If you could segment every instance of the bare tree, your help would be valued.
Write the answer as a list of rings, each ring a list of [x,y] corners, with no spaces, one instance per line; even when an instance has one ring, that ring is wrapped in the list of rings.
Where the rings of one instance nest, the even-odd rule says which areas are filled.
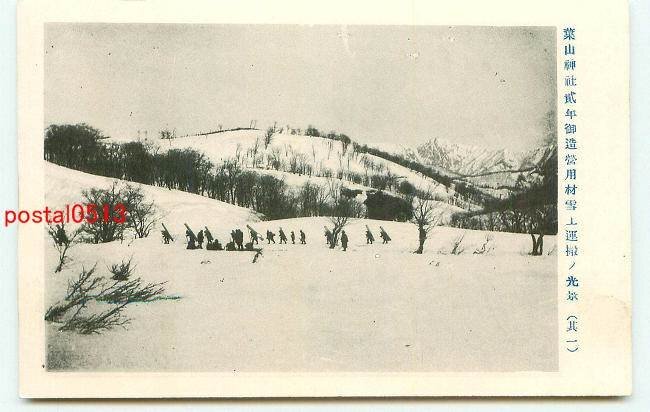
[[[92,205],[95,209],[92,214],[89,211],[91,221],[85,220],[80,229],[87,241],[94,243],[104,243],[113,241],[119,239],[123,239],[124,230],[128,219],[128,211],[132,210],[132,206],[124,195],[124,191],[118,186],[118,182],[114,181],[109,189],[95,188],[86,189],[82,191],[83,201],[88,205]],[[110,214],[108,217],[101,215],[104,207],[108,207]]]
[[[439,224],[442,216],[442,212],[438,211],[435,206],[435,202],[429,198],[418,197],[413,200],[413,207],[412,222],[418,226],[418,234],[419,244],[418,249],[413,253],[422,254],[423,252],[423,248],[429,233],[433,228]]]
[[[229,195],[229,202],[232,204],[236,204],[236,200],[235,191],[237,183],[238,178],[242,172],[242,171],[237,161],[229,159],[222,164],[221,168],[224,175],[226,179],[227,191]]]
[[[354,200],[346,197],[341,194],[341,184],[338,180],[331,178],[328,179],[329,192],[329,196],[332,200],[332,214],[329,220],[333,224],[332,235],[332,239],[329,247],[333,250],[338,242],[338,238],[345,226],[349,224],[352,218],[359,215],[358,210],[358,206]]]
[[[257,137],[253,145],[249,150],[250,153],[252,158],[252,164],[253,168],[256,168],[258,164],[259,158],[258,160],[258,156],[260,145],[259,137],[258,139]]]
[[[266,132],[264,136],[264,144],[265,150],[269,146],[272,140],[275,131],[274,127],[269,127]]]
[[[127,184],[123,191],[127,204],[131,205],[127,217],[127,226],[133,229],[136,238],[142,238],[147,237],[155,226],[156,222],[160,220],[160,216],[157,214],[158,210],[153,201],[149,202],[145,202],[145,196],[140,187]]]
[[[526,225],[528,233],[531,235],[532,245],[531,255],[535,256],[539,256],[543,255],[543,240],[544,236],[547,232],[549,227],[554,224],[557,218],[555,214],[557,210],[552,206],[545,206],[529,209],[528,218]]]
[[[341,232],[344,228],[350,221],[350,217],[345,215],[338,216],[331,216],[329,220],[333,224],[332,235],[332,239],[330,245],[330,249],[334,249],[338,242],[338,238]]]

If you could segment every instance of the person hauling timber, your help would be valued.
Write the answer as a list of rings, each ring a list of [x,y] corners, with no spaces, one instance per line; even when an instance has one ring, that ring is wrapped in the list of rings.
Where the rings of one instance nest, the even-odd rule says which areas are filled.
[[[333,235],[331,231],[326,227],[325,228],[325,236],[328,246],[332,246],[333,239]]]
[[[299,231],[300,237],[300,243],[302,244],[306,244],[306,236],[302,229]]]
[[[186,223],[185,225],[186,229],[186,233],[185,234],[188,240],[187,249],[191,250],[196,248],[197,237],[191,229]]]
[[[274,244],[276,243],[274,239],[275,237],[275,233],[274,233],[269,230],[267,230],[266,235],[268,244],[270,244],[272,241]]]
[[[165,244],[169,244],[170,240],[170,238],[165,230],[161,230],[161,234],[163,239],[163,243]]]
[[[161,224],[163,228],[163,229],[161,232],[163,239],[164,244],[169,244],[170,241],[174,242],[174,239],[166,227],[162,222]]]
[[[213,239],[213,241],[206,244],[206,250],[212,250],[220,251],[224,249],[222,244],[217,240],[219,239]]]
[[[383,227],[380,226],[380,236],[383,240],[382,244],[387,244],[391,239],[390,237]]]
[[[247,225],[250,235],[250,239],[251,243],[255,244],[259,244],[259,240],[263,240],[257,231],[256,231],[249,225]]]
[[[282,243],[286,244],[287,243],[287,239],[286,235],[281,227],[279,229],[279,243],[282,244]]]
[[[202,245],[204,240],[204,235],[203,230],[200,230],[197,235],[197,247],[200,249],[202,249]]]
[[[212,243],[214,238],[213,237],[206,225],[204,228],[204,230],[205,238],[207,243],[206,246],[206,248],[207,250],[207,246],[211,244]]]
[[[243,231],[239,229],[237,229],[233,232],[235,233],[235,240],[234,238],[238,250],[244,250],[244,245],[243,247],[244,239]]]
[[[225,250],[228,251],[235,251],[236,249],[235,243],[234,240],[232,240],[226,244]]]
[[[374,237],[368,226],[366,224],[366,238],[367,244],[373,244],[374,240]]]
[[[235,230],[231,230],[231,242],[227,243],[226,246],[226,250],[236,250],[236,244],[238,236]]]
[[[341,242],[343,251],[346,251],[347,249],[348,241],[348,237],[344,229],[341,233]]]

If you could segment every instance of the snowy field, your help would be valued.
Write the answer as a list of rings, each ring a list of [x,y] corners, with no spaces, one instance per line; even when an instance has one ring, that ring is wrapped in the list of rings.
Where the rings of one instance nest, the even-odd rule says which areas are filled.
[[[119,329],[91,336],[57,332],[53,326],[48,327],[50,366],[75,369],[261,371],[382,371],[553,370],[557,365],[556,256],[532,257],[523,254],[529,241],[523,235],[496,236],[494,255],[448,255],[436,253],[450,246],[456,231],[444,227],[435,230],[423,256],[407,253],[415,247],[416,230],[412,225],[381,222],[395,240],[389,244],[365,245],[361,220],[348,228],[352,246],[346,252],[327,249],[320,228],[321,219],[300,219],[296,221],[268,222],[269,226],[281,225],[287,230],[300,227],[307,232],[308,245],[265,245],[263,256],[254,264],[251,252],[186,251],[181,241],[165,246],[156,236],[124,244],[80,245],[73,249],[73,261],[61,274],[48,273],[47,298],[48,306],[63,295],[68,279],[76,276],[83,264],[88,268],[96,262],[100,272],[106,273],[105,266],[133,256],[137,275],[150,282],[168,281],[167,292],[183,299],[132,305],[126,312],[133,320],[127,330]],[[47,254],[47,268],[54,267],[56,255],[50,247]],[[480,232],[467,234],[468,243],[482,240]]]
[[[417,246],[417,230],[414,224],[357,219],[346,228],[351,243],[347,251],[328,249],[322,230],[328,218],[304,218],[262,222],[248,210],[181,192],[145,187],[167,213],[165,222],[178,239],[170,245],[163,244],[157,230],[149,238],[94,245],[81,243],[70,250],[71,261],[61,273],[53,274],[57,256],[48,238],[46,245],[46,303],[48,307],[63,297],[69,279],[77,277],[82,268],[97,265],[97,274],[107,276],[107,266],[133,257],[135,274],[147,282],[166,282],[166,293],[181,299],[128,305],[126,315],[133,319],[126,329],[118,328],[94,336],[57,331],[56,324],[46,323],[48,339],[48,368],[56,370],[239,371],[491,371],[556,370],[558,359],[557,336],[557,274],[554,236],[545,236],[545,256],[529,257],[530,236],[522,234],[490,233],[442,227],[433,228],[422,256],[411,253]],[[253,252],[185,250],[182,222],[186,221],[197,231],[206,224],[224,245],[229,231],[250,224],[261,234],[282,227],[285,232],[305,230],[308,245],[261,244],[264,254],[253,264]],[[79,192],[84,185],[95,185],[101,178],[49,165],[47,171],[51,189],[45,195],[50,207],[79,200],[63,193]],[[463,254],[450,255],[454,239],[463,234]],[[494,248],[487,254],[474,254],[488,235]],[[387,230],[393,240],[385,246],[379,242],[379,224]],[[370,246],[365,243],[365,224],[371,228],[378,242]]]

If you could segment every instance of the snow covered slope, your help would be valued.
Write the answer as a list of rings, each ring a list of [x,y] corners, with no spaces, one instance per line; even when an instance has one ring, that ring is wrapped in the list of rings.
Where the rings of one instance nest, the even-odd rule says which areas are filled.
[[[539,170],[557,149],[553,146],[545,145],[526,151],[517,152],[504,149],[496,150],[478,146],[466,145],[454,143],[444,139],[436,138],[415,147],[386,144],[380,145],[381,149],[434,168],[442,174],[449,176],[458,182],[468,183],[488,194],[496,198],[503,197],[510,195],[514,187],[525,187],[540,181]]]
[[[178,235],[182,238],[185,231],[183,223],[187,223],[197,230],[206,225],[213,225],[225,228],[223,236],[227,233],[225,226],[226,222],[230,225],[240,225],[246,222],[255,222],[260,220],[260,216],[251,210],[190,193],[134,183],[129,184],[141,187],[148,201],[154,201],[163,217],[162,221],[172,233]],[[67,204],[82,203],[82,190],[92,188],[110,188],[114,181],[123,184],[128,183],[120,180],[93,175],[70,169],[46,162],[45,167],[46,191],[45,196],[46,204],[52,209],[63,209]],[[153,235],[158,238],[157,232]]]
[[[326,217],[262,221],[249,210],[188,193],[142,185],[142,189],[165,213],[164,221],[176,237],[175,243],[163,244],[157,231],[146,238],[97,244],[77,244],[69,250],[70,261],[60,273],[53,273],[58,256],[48,239],[45,252],[46,277],[45,300],[46,308],[64,298],[69,283],[85,268],[97,267],[97,276],[108,276],[107,267],[132,258],[134,274],[145,282],[165,282],[165,293],[181,299],[129,304],[125,315],[133,320],[125,327],[90,335],[57,331],[58,324],[46,322],[48,365],[51,370],[146,371],[296,372],[303,371],[491,371],[554,370],[557,366],[557,263],[555,236],[545,236],[544,256],[529,257],[530,235],[476,231],[437,226],[430,233],[422,255],[411,253],[418,245],[418,227],[410,223],[355,219],[345,229],[349,238],[349,250],[327,248],[322,227],[332,225]],[[261,233],[283,229],[287,235],[304,230],[308,244],[270,244],[262,240],[263,255],[253,264],[253,253],[185,249],[184,221],[197,230],[207,225],[222,244],[229,240],[230,229],[246,229],[247,223]],[[46,201],[50,209],[81,201],[81,190],[93,187],[108,187],[115,181],[46,163]],[[392,242],[382,245],[378,235],[380,225],[390,234]],[[365,229],[369,227],[378,241],[366,245]],[[454,243],[460,240],[459,254],[451,254]],[[487,243],[486,254],[476,254]]]
[[[549,148],[545,146],[537,147],[527,151],[512,151],[505,149],[491,149],[479,146],[458,144],[441,138],[435,138],[415,147],[411,147],[400,145],[382,145],[385,149],[396,154],[400,154],[409,159],[428,165],[444,169],[456,175],[478,175],[510,171],[515,171],[532,168],[537,165],[545,159]]]
[[[147,141],[161,151],[173,149],[193,149],[203,153],[216,165],[226,161],[236,161],[246,168],[253,169],[261,173],[285,172],[300,176],[300,179],[292,179],[289,183],[302,184],[310,177],[332,177],[342,179],[348,188],[370,190],[367,179],[373,176],[384,176],[388,173],[402,180],[406,180],[416,187],[425,190],[429,190],[440,200],[452,199],[456,194],[453,190],[426,176],[395,163],[373,155],[355,152],[350,144],[346,147],[339,141],[325,138],[285,133],[275,133],[266,148],[264,142],[265,132],[260,130],[238,130],[208,135],[197,135],[165,140],[155,139]],[[125,142],[129,139],[111,138],[105,142]],[[460,199],[454,199],[455,203],[460,204]],[[473,205],[464,205],[466,209]]]
[[[125,329],[117,328],[95,336],[56,331],[56,325],[47,324],[49,367],[62,370],[151,371],[293,372],[304,371],[481,371],[554,370],[557,366],[557,255],[528,256],[530,237],[524,234],[492,233],[437,227],[431,232],[423,256],[411,253],[417,246],[417,227],[408,223],[356,220],[345,229],[351,241],[347,252],[326,247],[322,226],[328,223],[327,218],[302,218],[251,224],[258,230],[306,231],[307,245],[262,243],[263,255],[252,264],[253,253],[198,250],[186,250],[182,240],[165,246],[157,236],[122,243],[82,244],[71,249],[72,262],[59,274],[47,273],[46,304],[51,305],[64,295],[68,280],[97,263],[98,272],[105,275],[107,266],[132,257],[136,274],[148,282],[165,282],[166,293],[182,298],[128,306],[126,315],[134,319]],[[379,224],[393,237],[392,243],[366,245],[364,233],[367,224],[378,238]],[[486,235],[492,236],[494,249],[485,255],[472,254],[485,240]],[[455,239],[465,233],[460,256],[449,253]],[[46,252],[46,268],[56,266],[56,251],[49,246]],[[546,250],[553,251],[555,236],[544,237]]]

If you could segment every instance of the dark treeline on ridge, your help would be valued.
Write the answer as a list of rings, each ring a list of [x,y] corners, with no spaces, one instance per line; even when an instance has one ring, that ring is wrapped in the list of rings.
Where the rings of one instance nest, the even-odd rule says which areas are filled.
[[[453,186],[455,191],[465,199],[470,200],[478,204],[484,204],[493,201],[494,198],[464,182],[456,180],[449,176],[439,172],[435,168],[424,165],[416,161],[410,160],[401,155],[391,153],[353,141],[347,135],[334,132],[325,133],[310,125],[305,131],[305,135],[324,138],[332,140],[340,141],[345,149],[351,144],[354,152],[372,155],[394,163],[419,173],[440,183],[449,188]]]
[[[139,142],[107,143],[101,141],[106,138],[96,129],[84,124],[72,125],[51,125],[46,129],[44,147],[45,160],[69,168],[97,175],[193,193],[254,210],[271,219],[317,216],[330,216],[340,209],[339,201],[350,201],[357,194],[344,188],[337,179],[331,179],[330,188],[307,182],[293,190],[285,181],[269,175],[247,170],[234,158],[215,165],[201,152],[191,149],[174,149],[159,152],[152,144]],[[505,199],[495,199],[478,192],[475,188],[460,185],[456,182],[455,189],[476,200],[481,199],[482,209],[456,213],[450,222],[452,226],[469,229],[502,231],[543,235],[557,233],[557,152],[544,162],[540,171],[542,181]],[[380,188],[377,193],[368,193],[365,213],[358,207],[344,208],[353,212],[354,216],[385,220],[408,221],[411,217],[412,197],[427,197],[404,180],[397,188],[404,198],[392,196]],[[310,126],[307,136],[318,136],[341,141],[360,152],[378,156],[413,169],[446,185],[452,183],[451,179],[415,162],[367,146],[354,143],[346,136],[333,133],[325,136]]]
[[[306,182],[295,194],[282,179],[243,169],[235,160],[228,160],[218,165],[213,164],[204,154],[192,149],[174,149],[160,153],[152,147],[142,142],[114,143],[104,143],[101,132],[85,124],[72,125],[51,125],[45,131],[44,160],[66,167],[88,173],[197,194],[251,209],[263,214],[268,219],[277,219],[308,216],[326,216],[332,214],[342,197],[340,187],[325,188]],[[357,208],[352,208],[357,216],[360,212]]]

